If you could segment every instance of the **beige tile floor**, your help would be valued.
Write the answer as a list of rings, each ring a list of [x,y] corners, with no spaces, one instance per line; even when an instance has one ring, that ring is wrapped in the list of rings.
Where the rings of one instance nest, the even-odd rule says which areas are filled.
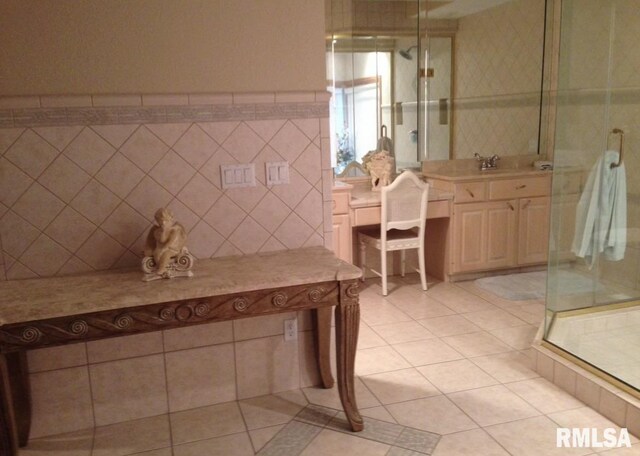
[[[365,417],[442,435],[433,456],[505,456],[588,455],[625,456],[640,455],[640,442],[632,437],[633,447],[606,451],[602,449],[557,449],[555,445],[556,427],[616,427],[613,423],[539,376],[532,368],[533,353],[529,347],[544,313],[543,301],[507,301],[474,286],[473,282],[439,283],[430,279],[428,292],[421,291],[417,276],[391,279],[389,296],[381,297],[379,280],[368,280],[361,289],[361,325],[356,367],[356,393],[361,412]],[[31,441],[20,456],[164,456],[255,455],[286,427],[300,433],[312,428],[292,419],[309,404],[341,409],[336,389],[306,388],[277,394],[205,407],[58,436]],[[344,433],[328,427],[318,428],[299,455],[419,455],[369,438]]]

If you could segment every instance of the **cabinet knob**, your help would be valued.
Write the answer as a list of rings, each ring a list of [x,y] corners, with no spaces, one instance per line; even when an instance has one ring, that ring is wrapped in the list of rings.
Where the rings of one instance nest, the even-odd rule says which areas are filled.
[[[517,191],[518,190],[526,188],[526,184],[524,184],[516,186]]]
[[[469,195],[473,198],[475,197],[473,192],[467,188],[464,189],[469,193]]]
[[[530,198],[529,200],[528,200],[523,204],[522,209],[526,209],[531,202]]]
[[[513,205],[512,206],[511,202],[507,202],[507,206],[511,209],[510,210],[514,211],[515,209]]]

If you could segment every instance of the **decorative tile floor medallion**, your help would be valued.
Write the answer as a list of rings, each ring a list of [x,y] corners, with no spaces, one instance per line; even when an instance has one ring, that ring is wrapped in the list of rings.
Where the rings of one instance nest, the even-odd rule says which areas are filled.
[[[354,433],[350,431],[343,412],[315,405],[308,405],[298,413],[298,415],[276,434],[257,454],[261,456],[289,456],[301,454],[314,439],[325,429],[340,432],[356,438],[369,440],[391,446],[386,455],[406,456],[432,454],[441,436],[437,434],[379,420],[364,416],[365,428],[362,432]]]

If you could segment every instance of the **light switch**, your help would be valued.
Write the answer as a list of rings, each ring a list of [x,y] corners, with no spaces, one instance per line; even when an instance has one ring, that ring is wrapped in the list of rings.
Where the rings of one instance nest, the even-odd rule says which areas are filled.
[[[221,185],[223,189],[255,186],[255,169],[254,164],[249,164],[225,165],[220,165],[221,173]]]
[[[265,165],[265,169],[267,184],[269,186],[285,184],[289,184],[289,166],[288,162],[284,161],[285,162],[267,162]]]

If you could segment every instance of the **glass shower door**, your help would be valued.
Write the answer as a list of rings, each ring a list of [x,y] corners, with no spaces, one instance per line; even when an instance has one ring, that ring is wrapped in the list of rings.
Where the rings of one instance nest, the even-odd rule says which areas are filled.
[[[640,0],[562,0],[562,10],[555,139],[552,211],[545,339],[553,344],[636,389],[640,388],[640,179],[634,178],[640,171],[640,48],[637,44],[640,25]]]

